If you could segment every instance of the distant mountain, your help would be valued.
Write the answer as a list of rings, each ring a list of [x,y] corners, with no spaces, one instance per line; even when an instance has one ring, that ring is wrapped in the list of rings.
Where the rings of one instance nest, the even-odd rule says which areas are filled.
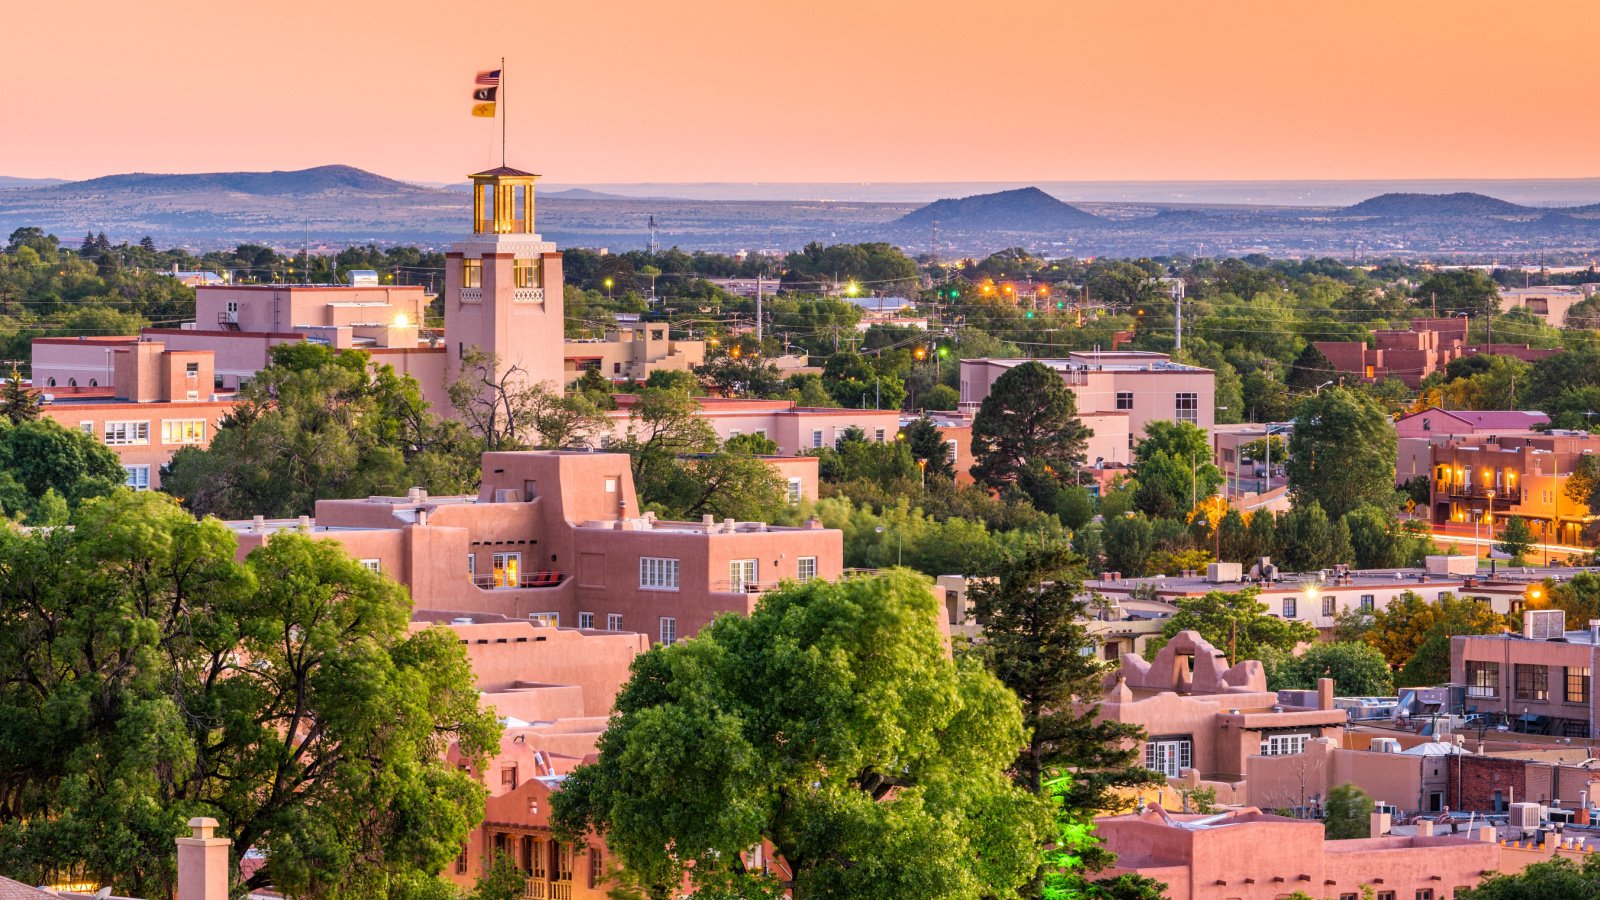
[[[571,188],[541,193],[542,198],[570,199],[575,200],[620,200],[633,199],[621,195],[602,192],[584,188]]]
[[[328,165],[293,171],[168,174],[134,173],[109,176],[55,185],[52,191],[75,194],[96,193],[201,193],[222,191],[259,196],[287,196],[320,194],[328,192],[382,193],[429,192],[434,190],[387,178],[347,165]]]
[[[956,199],[942,199],[913,211],[895,222],[897,226],[925,228],[936,222],[942,227],[956,232],[970,231],[1050,232],[1071,228],[1104,226],[1107,221],[1057,199],[1037,188],[1029,187]]]
[[[7,176],[0,176],[0,190],[7,189],[45,187],[64,183],[64,179],[42,178],[27,178]]]
[[[1490,216],[1523,215],[1534,213],[1534,209],[1478,193],[1462,192],[1446,194],[1389,193],[1370,198],[1343,210],[1343,214],[1355,216],[1373,216],[1419,218],[1473,217]]]

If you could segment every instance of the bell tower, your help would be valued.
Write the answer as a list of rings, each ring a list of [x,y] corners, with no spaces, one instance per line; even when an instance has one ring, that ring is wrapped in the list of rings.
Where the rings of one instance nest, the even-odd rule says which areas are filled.
[[[472,236],[454,243],[447,253],[444,296],[445,338],[448,349],[447,379],[453,382],[460,376],[462,361],[474,348],[493,355],[498,363],[496,376],[515,371],[525,385],[544,383],[559,392],[563,383],[564,308],[561,254],[535,231],[535,174],[503,166],[472,175]]]

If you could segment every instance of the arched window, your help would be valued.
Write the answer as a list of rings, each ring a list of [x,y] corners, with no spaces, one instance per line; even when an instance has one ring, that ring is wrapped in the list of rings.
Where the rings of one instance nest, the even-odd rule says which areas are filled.
[[[93,387],[97,387],[98,385],[97,379],[91,377],[89,384],[89,386]]]
[[[47,379],[47,386],[52,387],[58,386],[56,380],[53,376]]]
[[[69,378],[68,386],[73,387],[77,387],[77,382],[75,377],[73,378]]]

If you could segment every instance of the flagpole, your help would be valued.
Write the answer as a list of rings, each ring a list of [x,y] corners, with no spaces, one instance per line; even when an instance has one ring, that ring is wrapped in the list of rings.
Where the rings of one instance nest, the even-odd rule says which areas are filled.
[[[500,96],[502,119],[502,167],[506,167],[506,88],[507,82],[505,64],[505,58],[502,56],[502,64],[500,72]]]

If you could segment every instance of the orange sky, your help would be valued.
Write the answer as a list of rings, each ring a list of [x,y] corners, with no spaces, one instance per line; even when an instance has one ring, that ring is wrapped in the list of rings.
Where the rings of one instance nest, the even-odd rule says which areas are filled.
[[[410,180],[452,181],[499,156],[488,122],[467,116],[473,71],[508,56],[512,162],[560,183],[651,181],[893,181],[1513,177],[1600,176],[1600,67],[1591,47],[1600,19],[1598,0],[988,0],[976,3],[947,0],[607,0],[453,3],[412,0],[286,0],[258,4],[207,0],[9,4],[0,23],[0,175],[79,178],[118,172],[284,169],[339,162]]]

